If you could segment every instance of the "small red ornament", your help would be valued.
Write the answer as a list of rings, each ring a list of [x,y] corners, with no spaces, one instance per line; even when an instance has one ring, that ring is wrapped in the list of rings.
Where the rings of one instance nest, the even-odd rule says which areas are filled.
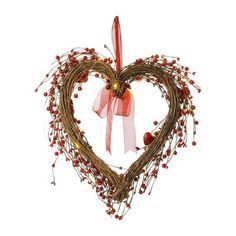
[[[159,123],[156,121],[154,121],[153,124],[156,125]]]
[[[154,139],[154,138],[150,132],[146,132],[143,137],[144,144],[147,145],[151,144]]]

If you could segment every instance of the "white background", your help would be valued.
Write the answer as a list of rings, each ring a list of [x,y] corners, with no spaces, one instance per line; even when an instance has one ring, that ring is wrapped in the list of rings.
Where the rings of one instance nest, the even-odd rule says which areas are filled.
[[[153,1],[149,0],[141,1],[69,1],[9,1],[0,2],[0,80],[1,128],[0,143],[1,147],[0,158],[0,235],[6,236],[21,235],[132,235],[187,235],[236,235],[236,200],[235,182],[236,178],[235,131],[235,88],[236,84],[235,67],[236,40],[235,31],[236,19],[234,1]],[[122,222],[106,216],[104,205],[98,200],[94,191],[86,184],[81,184],[72,167],[61,158],[56,169],[57,186],[50,185],[51,177],[51,165],[53,161],[53,151],[48,147],[47,132],[48,115],[45,110],[43,93],[46,87],[41,88],[38,94],[32,92],[50,68],[50,64],[56,54],[60,54],[76,46],[93,47],[99,52],[110,55],[103,47],[104,42],[111,48],[110,30],[113,19],[118,14],[120,18],[123,39],[124,65],[129,64],[137,58],[148,56],[157,53],[182,57],[182,63],[189,66],[193,71],[197,71],[196,80],[203,90],[201,94],[193,92],[197,109],[197,117],[199,123],[196,148],[191,147],[189,139],[189,148],[183,151],[171,162],[168,170],[162,169],[151,196],[143,195],[136,195],[131,209]],[[104,148],[105,122],[92,113],[91,104],[101,85],[91,82],[84,90],[77,105],[82,104],[80,112],[84,126],[88,131],[88,137],[100,154],[106,156]],[[140,85],[136,90],[136,115],[135,120],[139,143],[141,143],[143,131],[152,129],[152,121],[165,114],[158,93],[148,89],[142,89]],[[112,148],[114,156],[110,157],[111,162],[118,159],[125,165],[135,158],[130,154],[124,157],[122,144],[123,138],[120,129],[122,124],[119,119],[115,119]],[[94,94],[89,93],[89,88],[94,86]]]

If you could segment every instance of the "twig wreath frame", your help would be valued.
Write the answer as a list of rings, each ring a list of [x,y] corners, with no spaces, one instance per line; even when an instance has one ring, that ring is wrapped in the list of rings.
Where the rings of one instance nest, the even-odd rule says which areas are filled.
[[[138,191],[141,195],[148,189],[150,194],[154,183],[157,177],[160,165],[164,168],[168,168],[168,164],[173,156],[177,154],[177,148],[182,148],[187,146],[187,120],[190,115],[193,120],[193,140],[192,144],[196,145],[195,137],[197,121],[195,119],[195,107],[192,101],[192,96],[189,87],[190,84],[200,92],[201,90],[190,77],[196,72],[190,72],[188,67],[181,66],[179,63],[179,58],[160,55],[155,55],[142,59],[138,59],[133,63],[121,69],[118,77],[115,67],[115,62],[110,58],[105,58],[92,48],[76,48],[60,56],[56,56],[56,66],[46,76],[44,80],[39,86],[43,83],[47,81],[51,83],[50,89],[43,94],[47,99],[47,110],[50,114],[52,118],[50,122],[49,135],[50,146],[58,149],[55,153],[56,159],[52,167],[54,168],[57,160],[60,155],[64,155],[68,161],[71,161],[74,168],[82,181],[86,181],[95,189],[98,196],[107,206],[107,213],[114,216],[118,219],[122,219],[130,208],[133,196]],[[156,128],[152,133],[148,133],[149,139],[141,149],[137,147],[137,151],[144,150],[137,160],[132,164],[124,174],[118,174],[104,161],[94,152],[92,147],[86,137],[84,132],[80,127],[80,121],[74,117],[74,109],[72,97],[78,98],[78,93],[82,91],[82,86],[91,77],[103,80],[106,86],[106,89],[111,91],[114,96],[121,100],[127,90],[131,88],[132,82],[144,80],[148,83],[159,89],[169,108],[168,114],[161,122],[153,121]],[[55,178],[52,183],[55,184]]]

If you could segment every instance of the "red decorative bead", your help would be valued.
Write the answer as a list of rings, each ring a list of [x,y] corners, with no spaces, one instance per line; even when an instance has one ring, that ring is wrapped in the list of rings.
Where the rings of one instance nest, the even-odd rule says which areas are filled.
[[[156,136],[158,136],[159,132],[157,131],[155,131],[154,134]]]
[[[102,185],[102,183],[101,179],[96,179],[96,184],[101,185]]]
[[[192,80],[190,80],[189,83],[193,85],[195,82]]]
[[[154,139],[154,138],[150,132],[146,132],[143,137],[144,144],[147,145],[151,144]]]
[[[156,121],[154,121],[153,124],[156,125],[159,123]]]
[[[74,98],[78,98],[78,94],[74,94]]]
[[[197,144],[194,140],[192,143],[193,147],[194,146]]]
[[[54,153],[56,157],[57,156],[59,155],[59,152],[56,152]]]
[[[43,92],[45,93],[43,94],[45,97],[49,95],[48,94],[47,92]]]
[[[74,160],[73,163],[73,167],[78,167],[79,165],[79,161],[78,160]]]
[[[163,168],[167,169],[168,167],[166,163],[163,163],[162,166]]]

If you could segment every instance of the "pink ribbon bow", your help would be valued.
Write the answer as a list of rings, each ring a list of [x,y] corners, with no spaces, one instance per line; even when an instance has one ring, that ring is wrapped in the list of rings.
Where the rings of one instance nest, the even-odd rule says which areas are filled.
[[[119,98],[115,96],[112,91],[106,88],[106,85],[99,93],[96,98],[93,105],[93,110],[102,118],[107,116],[106,133],[106,151],[109,151],[111,154],[111,138],[112,130],[113,114],[123,116],[124,147],[126,153],[130,150],[136,152],[136,138],[134,122],[134,99],[130,89],[126,89],[123,95]],[[120,26],[118,17],[116,16],[113,23],[112,30],[112,40],[116,58],[116,71],[118,76],[122,68],[122,44]]]

